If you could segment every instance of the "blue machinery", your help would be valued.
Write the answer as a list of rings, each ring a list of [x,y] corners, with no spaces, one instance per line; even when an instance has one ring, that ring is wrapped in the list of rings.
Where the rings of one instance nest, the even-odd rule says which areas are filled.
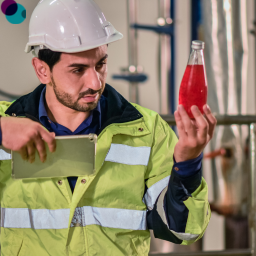
[[[129,67],[120,75],[113,75],[113,79],[121,79],[129,82],[129,100],[135,103],[139,103],[138,84],[146,81],[148,77],[143,73],[143,69],[138,65],[137,52],[138,51],[137,36],[138,30],[147,30],[159,34],[159,62],[158,79],[160,95],[160,114],[173,114],[175,107],[175,74],[174,65],[175,43],[173,39],[174,31],[174,4],[175,0],[158,0],[159,17],[157,21],[158,25],[155,26],[143,25],[137,23],[137,0],[127,0],[127,5],[128,29],[129,33],[128,40]]]

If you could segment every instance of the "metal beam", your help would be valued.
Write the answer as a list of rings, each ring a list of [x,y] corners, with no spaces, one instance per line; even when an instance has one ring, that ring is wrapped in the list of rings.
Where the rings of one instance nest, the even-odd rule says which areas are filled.
[[[250,200],[249,219],[250,239],[250,247],[252,251],[252,256],[256,256],[256,238],[255,234],[256,230],[256,216],[255,212],[256,206],[256,179],[255,181],[256,175],[256,161],[255,163],[256,157],[255,152],[256,146],[256,125],[255,123],[250,125],[250,163],[251,161],[250,168]]]
[[[138,64],[138,45],[137,30],[131,29],[131,24],[133,24],[137,23],[137,0],[127,0],[127,13],[128,33],[128,49],[129,67],[129,71],[131,66],[133,66],[137,68]],[[139,96],[138,83],[136,82],[132,82],[131,80],[129,87],[129,101],[135,103],[139,104]]]
[[[235,124],[242,125],[249,125],[253,123],[256,123],[256,115],[220,115],[216,115],[217,123],[218,121],[217,125],[231,125]],[[162,118],[171,126],[175,126],[176,124],[174,117],[175,116],[169,115],[161,115]]]

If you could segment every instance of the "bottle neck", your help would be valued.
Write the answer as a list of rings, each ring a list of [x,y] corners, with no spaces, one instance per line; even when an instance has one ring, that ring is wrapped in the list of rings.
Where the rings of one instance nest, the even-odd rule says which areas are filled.
[[[205,65],[204,58],[204,54],[203,49],[200,50],[192,49],[190,55],[188,63],[188,65]]]

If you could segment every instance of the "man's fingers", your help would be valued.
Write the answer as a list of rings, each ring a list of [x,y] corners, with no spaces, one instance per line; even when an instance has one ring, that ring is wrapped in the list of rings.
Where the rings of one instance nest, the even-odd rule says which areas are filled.
[[[35,139],[35,145],[39,155],[39,159],[40,157],[41,162],[45,162],[47,156],[46,151],[45,144],[41,137],[39,136],[38,135]]]
[[[191,109],[191,111],[195,118],[196,122],[196,123],[198,130],[197,136],[200,142],[203,144],[207,142],[207,138],[209,127],[208,123],[201,113],[197,106],[192,106]]]
[[[27,147],[25,146],[23,147],[18,151],[20,154],[23,160],[27,161],[28,160],[28,156]]]
[[[185,131],[183,123],[180,115],[178,111],[175,111],[174,114],[175,119],[176,123],[176,126],[178,130],[179,136],[180,138],[184,138],[187,137],[186,131]]]
[[[48,145],[50,152],[55,152],[56,148],[56,146],[55,133],[51,132],[53,133],[50,133],[44,129],[42,127],[43,131],[42,129],[40,132],[42,138]]]
[[[185,109],[182,105],[179,105],[178,107],[178,111],[183,123],[184,127],[185,130],[188,135],[189,136],[196,137],[196,129],[193,125],[190,118],[189,117]]]
[[[209,106],[208,105],[204,105],[203,109],[205,114],[205,117],[209,125],[209,130],[208,135],[209,133],[210,138],[212,138],[217,122],[216,118],[214,117]]]
[[[33,142],[29,143],[28,142],[27,147],[28,159],[30,163],[33,163],[35,160],[35,153],[36,151],[35,146]]]

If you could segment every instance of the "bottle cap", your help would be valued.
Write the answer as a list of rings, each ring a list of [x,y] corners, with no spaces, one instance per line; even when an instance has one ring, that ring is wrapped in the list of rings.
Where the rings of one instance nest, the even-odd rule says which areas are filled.
[[[192,47],[191,45],[192,49],[194,49],[199,50],[204,49],[205,43],[202,41],[198,40],[194,40],[193,42],[192,40]]]

